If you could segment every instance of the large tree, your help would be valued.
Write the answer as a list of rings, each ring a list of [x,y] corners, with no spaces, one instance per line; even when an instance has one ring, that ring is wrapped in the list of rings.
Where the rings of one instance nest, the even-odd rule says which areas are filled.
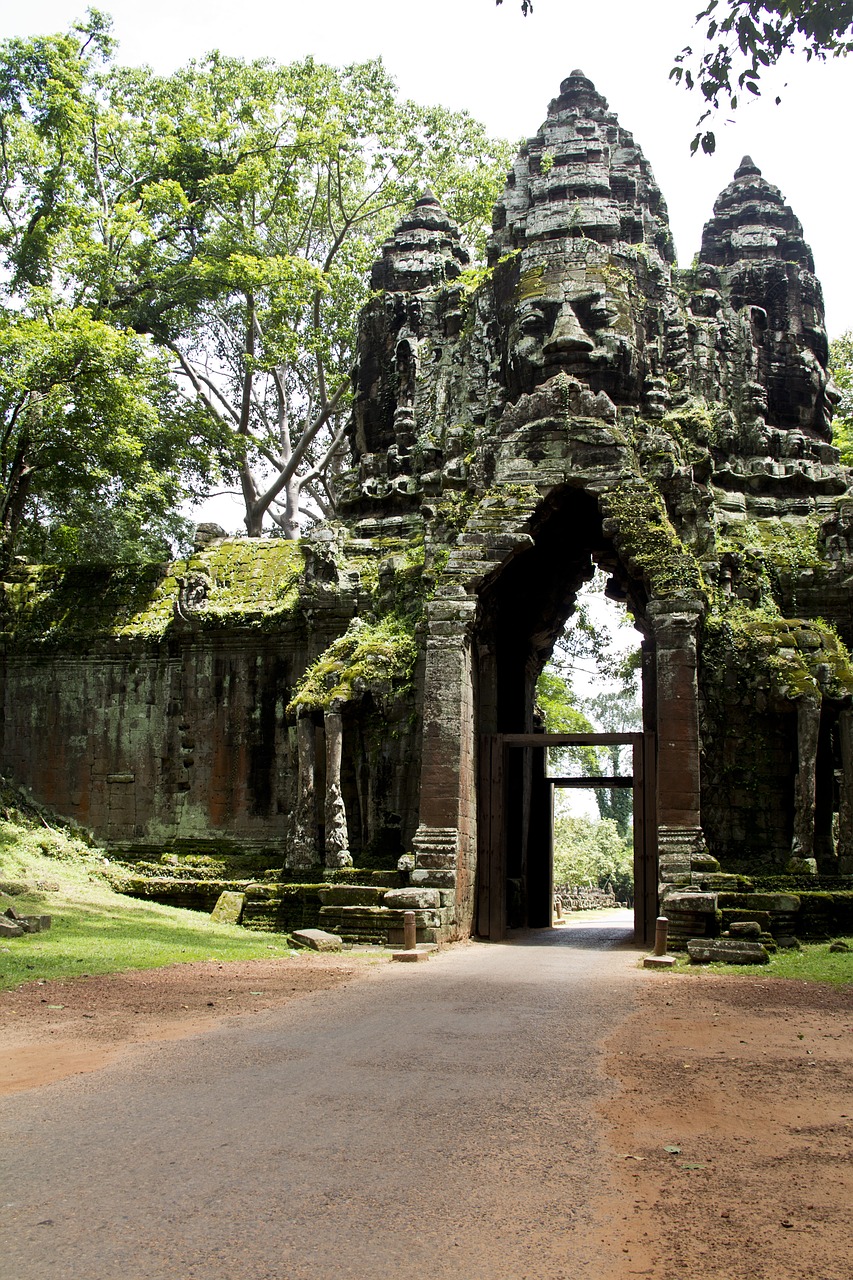
[[[209,450],[198,436],[198,413],[170,377],[168,363],[145,338],[99,315],[89,296],[97,287],[90,273],[79,273],[79,245],[88,243],[87,195],[81,162],[97,109],[90,86],[111,49],[104,22],[95,15],[86,26],[67,35],[8,41],[0,49],[0,559],[18,550],[39,554],[133,557],[168,551],[167,536],[178,531],[177,502],[207,477]]]
[[[88,20],[64,36],[7,42],[0,53],[0,253],[8,316],[30,316],[49,325],[66,312],[92,321],[91,333],[121,332],[163,384],[160,405],[176,431],[174,463],[189,478],[200,478],[202,455],[180,431],[189,426],[207,445],[208,468],[243,491],[248,533],[258,535],[267,517],[295,537],[307,497],[315,512],[333,512],[356,314],[366,295],[370,260],[402,211],[430,184],[472,240],[483,239],[496,188],[510,158],[507,144],[491,141],[469,116],[402,101],[379,61],[338,70],[307,60],[287,66],[208,55],[167,77],[114,64],[108,18],[91,11]]]

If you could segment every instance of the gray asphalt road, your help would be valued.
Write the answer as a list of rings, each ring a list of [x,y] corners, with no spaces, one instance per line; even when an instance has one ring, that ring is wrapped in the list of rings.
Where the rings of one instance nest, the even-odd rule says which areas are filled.
[[[607,1276],[618,1249],[618,1223],[602,1218],[614,1157],[602,1148],[594,1105],[608,1095],[596,1045],[631,1013],[638,972],[625,917],[520,937],[505,945],[472,945],[437,955],[426,964],[378,966],[367,979],[183,1041],[146,1046],[119,1064],[2,1102],[0,1274],[19,1280],[162,1280],[324,1280],[402,1277],[474,1280],[559,1280]]]

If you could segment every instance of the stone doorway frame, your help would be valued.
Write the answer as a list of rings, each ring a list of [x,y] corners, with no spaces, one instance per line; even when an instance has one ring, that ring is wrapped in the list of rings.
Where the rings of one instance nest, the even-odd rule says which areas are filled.
[[[507,935],[507,845],[506,804],[507,756],[511,749],[541,750],[554,746],[583,745],[630,745],[632,749],[632,775],[619,775],[620,785],[631,784],[633,799],[634,905],[635,942],[645,944],[653,942],[658,908],[658,829],[656,807],[656,734],[650,732],[570,734],[518,733],[482,735],[480,739],[478,800],[477,915],[477,935],[498,942]],[[614,778],[598,776],[570,781],[574,785],[592,788],[613,786]],[[554,787],[567,784],[565,779],[548,778],[548,795],[552,798]],[[554,874],[552,860],[549,876]]]

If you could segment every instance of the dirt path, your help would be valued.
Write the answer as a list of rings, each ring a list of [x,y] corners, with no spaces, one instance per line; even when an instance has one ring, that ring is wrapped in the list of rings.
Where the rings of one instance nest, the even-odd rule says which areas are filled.
[[[291,1280],[408,1275],[418,1280],[625,1280],[636,1275],[668,1280],[850,1280],[847,1216],[853,1197],[853,999],[850,991],[757,979],[677,978],[636,969],[637,953],[597,923],[572,932],[531,935],[505,947],[454,947],[423,966],[392,966],[369,953],[221,966],[215,963],[36,986],[0,995],[0,1082],[4,1139],[2,1257],[15,1276],[89,1278]]]
[[[627,1196],[620,1227],[628,1238],[653,1241],[652,1277],[664,1280],[851,1280],[853,1265],[850,1241],[850,1211],[853,1204],[853,989],[791,981],[716,977],[702,973],[678,978],[657,976],[642,989],[639,1011],[608,1041],[607,1070],[621,1082],[621,1094],[607,1109],[611,1140],[622,1157]]]

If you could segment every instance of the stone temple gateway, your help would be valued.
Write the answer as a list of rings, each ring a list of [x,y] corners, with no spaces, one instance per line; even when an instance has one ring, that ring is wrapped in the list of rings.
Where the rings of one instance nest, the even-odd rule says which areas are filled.
[[[244,919],[281,928],[318,921],[350,937],[395,938],[403,906],[417,906],[421,937],[502,936],[507,925],[551,921],[543,749],[533,743],[535,682],[595,565],[609,574],[608,594],[627,603],[643,639],[643,733],[634,750],[644,818],[637,839],[639,933],[649,930],[662,894],[678,934],[714,933],[732,917],[787,931],[811,884],[837,908],[853,885],[853,603],[853,493],[829,431],[834,400],[820,288],[797,217],[748,157],[718,199],[692,268],[676,269],[665,204],[642,152],[586,77],[571,73],[537,134],[522,147],[495,209],[487,268],[471,269],[456,227],[427,192],[383,247],[359,327],[348,470],[338,517],[299,542],[201,539],[189,561],[140,569],[12,567],[4,587],[3,769],[57,809],[87,825],[129,860],[172,863],[174,901],[186,866],[224,855],[251,868]],[[775,878],[796,893],[748,893]]]

